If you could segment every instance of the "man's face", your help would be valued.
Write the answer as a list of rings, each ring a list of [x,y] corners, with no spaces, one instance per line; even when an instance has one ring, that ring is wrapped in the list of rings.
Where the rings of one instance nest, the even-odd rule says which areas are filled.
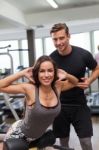
[[[62,30],[55,32],[51,34],[54,45],[57,49],[60,54],[62,55],[66,54],[66,51],[68,51],[69,42],[70,36],[69,34],[68,36],[63,28]]]

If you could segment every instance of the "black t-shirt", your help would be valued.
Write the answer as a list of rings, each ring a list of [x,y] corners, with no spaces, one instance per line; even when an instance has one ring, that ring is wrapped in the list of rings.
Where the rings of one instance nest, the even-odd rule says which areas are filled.
[[[58,67],[59,68],[60,68],[75,76],[79,79],[85,76],[86,68],[90,69],[91,70],[95,69],[96,65],[97,67],[97,63],[96,61],[93,57],[91,53],[84,49],[79,47],[73,46],[72,47],[72,52],[70,54],[63,56],[58,53],[58,50],[56,50],[50,54],[51,58],[55,61]],[[81,105],[86,104],[86,99],[84,94],[84,90],[81,89],[77,87],[73,88],[67,91],[61,93],[61,102],[62,104],[66,104]]]

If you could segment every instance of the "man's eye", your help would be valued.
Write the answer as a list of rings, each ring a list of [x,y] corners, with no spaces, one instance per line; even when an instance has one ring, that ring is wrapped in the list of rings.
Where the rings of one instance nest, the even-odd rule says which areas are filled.
[[[57,41],[57,39],[54,39],[54,41]]]

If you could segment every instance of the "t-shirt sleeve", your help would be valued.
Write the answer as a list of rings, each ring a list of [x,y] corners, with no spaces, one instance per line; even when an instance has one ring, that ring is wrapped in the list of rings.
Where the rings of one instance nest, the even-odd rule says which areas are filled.
[[[91,70],[95,69],[97,65],[97,63],[95,59],[91,53],[87,51],[85,55],[85,58],[86,66]]]

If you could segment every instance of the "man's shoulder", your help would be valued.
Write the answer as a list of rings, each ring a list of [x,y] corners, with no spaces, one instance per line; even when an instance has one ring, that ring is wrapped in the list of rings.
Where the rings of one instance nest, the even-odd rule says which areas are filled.
[[[83,48],[78,46],[71,45],[72,49],[78,50],[82,50],[80,51],[85,50],[85,51],[87,50]]]
[[[72,46],[72,48],[75,52],[84,54],[89,53],[91,53],[89,51],[81,47],[77,46]]]
[[[50,55],[50,57],[56,57],[58,53],[57,50],[54,50]]]
[[[57,52],[57,50],[55,50],[51,53],[49,54],[51,55],[58,53]]]

